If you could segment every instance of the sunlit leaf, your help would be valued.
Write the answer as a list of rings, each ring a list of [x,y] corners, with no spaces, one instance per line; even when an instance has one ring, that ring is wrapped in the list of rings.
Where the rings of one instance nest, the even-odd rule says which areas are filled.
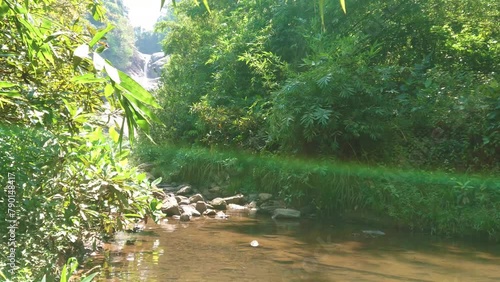
[[[121,86],[131,94],[135,99],[155,108],[161,108],[157,103],[152,95],[138,83],[122,71],[118,70],[118,73],[121,80],[120,86]]]
[[[93,54],[93,63],[96,70],[101,71],[104,67],[106,63],[104,59],[98,54],[95,51]]]
[[[91,73],[86,73],[86,74],[72,78],[71,81],[77,83],[95,83],[106,82],[106,79],[104,78],[99,78],[95,77],[95,75]]]
[[[106,72],[112,80],[116,83],[120,84],[121,82],[119,74],[117,69],[109,64],[107,63],[104,64],[104,65]]]
[[[74,52],[74,56],[84,59],[82,58],[88,58],[89,56],[89,45],[85,44],[82,44],[76,48]]]
[[[112,26],[114,25],[108,24],[106,27],[95,34],[89,44],[90,47],[93,47],[98,41],[104,37],[104,35],[116,27]]]
[[[340,0],[340,2],[342,9],[344,13],[345,15],[346,13],[346,7],[345,0]]]
[[[80,282],[91,282],[94,278],[95,276],[99,274],[99,272],[91,274],[90,275],[86,277],[81,279]]]

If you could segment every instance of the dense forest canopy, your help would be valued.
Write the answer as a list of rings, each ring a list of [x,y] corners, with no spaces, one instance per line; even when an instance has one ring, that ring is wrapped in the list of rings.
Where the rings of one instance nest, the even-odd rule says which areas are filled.
[[[345,15],[336,1],[325,1],[319,6],[308,1],[209,1],[211,10],[185,2],[177,3],[176,20],[162,23],[158,26],[168,32],[163,48],[171,57],[159,96],[163,109],[158,114],[167,127],[155,129],[154,139],[187,144],[191,143],[313,156],[329,156],[342,159],[383,163],[411,167],[467,170],[498,169],[500,110],[499,82],[500,50],[499,3],[488,1],[352,1],[348,2],[349,13]]]

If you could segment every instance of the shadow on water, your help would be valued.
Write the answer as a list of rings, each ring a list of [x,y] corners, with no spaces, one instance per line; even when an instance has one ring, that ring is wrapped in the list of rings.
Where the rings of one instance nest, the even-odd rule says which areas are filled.
[[[115,242],[106,246],[107,254],[103,257],[95,257],[93,263],[102,265],[101,281],[375,281],[500,281],[500,246],[492,243],[452,241],[430,236],[385,230],[386,235],[375,237],[362,233],[371,227],[337,222],[322,222],[309,220],[293,221],[275,221],[265,217],[254,218],[234,214],[227,220],[200,218],[184,224],[171,219],[158,225],[149,224],[144,232],[136,234],[117,234]],[[258,240],[259,247],[249,246],[252,240]]]

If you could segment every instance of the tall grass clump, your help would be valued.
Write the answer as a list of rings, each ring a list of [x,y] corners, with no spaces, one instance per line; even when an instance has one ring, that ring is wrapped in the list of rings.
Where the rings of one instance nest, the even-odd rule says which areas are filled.
[[[151,172],[154,176],[177,182],[187,182],[201,186],[215,184],[226,186],[229,191],[246,193],[265,192],[280,196],[287,204],[294,207],[313,206],[327,217],[341,213],[359,212],[381,217],[388,217],[392,223],[409,229],[447,235],[471,235],[486,234],[494,238],[499,238],[500,224],[500,179],[496,177],[477,175],[465,175],[375,167],[350,163],[340,163],[330,160],[319,160],[248,154],[242,152],[220,151],[201,148],[189,148],[166,145],[160,146],[141,145],[136,151],[136,161],[150,163],[154,166]]]

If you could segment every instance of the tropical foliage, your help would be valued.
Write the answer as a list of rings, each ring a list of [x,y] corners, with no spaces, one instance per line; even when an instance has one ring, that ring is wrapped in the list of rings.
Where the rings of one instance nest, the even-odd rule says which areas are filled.
[[[117,69],[100,56],[105,49],[101,43],[107,32],[114,28],[109,24],[96,30],[86,18],[89,11],[95,21],[104,21],[105,8],[95,1],[29,1],[1,0],[0,5],[0,43],[0,159],[0,223],[2,243],[0,249],[2,275],[15,281],[39,281],[45,273],[47,281],[53,281],[59,275],[57,269],[72,255],[82,256],[84,249],[95,249],[102,237],[122,228],[137,218],[158,217],[157,204],[151,196],[153,192],[146,176],[128,163],[127,159],[129,143],[125,137],[126,130],[132,142],[136,128],[146,130],[155,117],[149,108],[158,106],[150,94],[124,73]],[[10,223],[6,219],[16,220],[17,227],[14,238],[7,232]]]
[[[167,127],[155,129],[153,135],[159,140],[266,151],[313,156],[324,155],[365,162],[381,162],[398,166],[467,171],[471,170],[498,169],[499,139],[498,131],[500,50],[498,39],[500,31],[496,21],[499,15],[498,3],[489,1],[376,1],[372,2],[352,1],[348,2],[349,12],[346,16],[336,2],[320,1],[315,4],[308,1],[248,1],[208,1],[211,10],[185,2],[176,3],[176,20],[161,23],[158,27],[168,33],[163,48],[171,58],[158,95],[163,108],[158,114]]]

